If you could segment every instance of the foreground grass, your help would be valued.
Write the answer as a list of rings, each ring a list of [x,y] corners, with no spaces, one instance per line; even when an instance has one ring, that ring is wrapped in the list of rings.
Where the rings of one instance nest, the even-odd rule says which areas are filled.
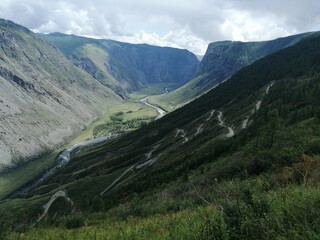
[[[40,225],[24,233],[11,233],[9,239],[283,239],[320,239],[320,224],[318,220],[320,213],[320,190],[319,186],[306,187],[293,185],[273,191],[258,191],[257,183],[249,196],[243,188],[248,182],[237,182],[225,184],[226,197],[223,203],[219,204],[211,203],[204,206],[196,206],[176,212],[170,211],[160,214],[152,214],[145,217],[124,214],[122,205],[107,212],[82,214],[75,218],[65,217],[56,220],[48,219]],[[70,219],[75,222],[70,225]]]
[[[213,221],[218,219],[218,216],[214,209],[206,208],[201,208],[194,210],[185,210],[178,213],[172,213],[161,215],[156,215],[146,218],[134,217],[130,217],[124,220],[116,218],[104,219],[111,214],[97,214],[91,217],[92,219],[88,221],[87,225],[78,229],[56,228],[49,228],[43,227],[35,228],[28,232],[17,234],[12,234],[10,239],[160,239],[199,239],[203,233],[204,228],[202,218],[204,216],[209,214]],[[101,218],[98,223],[94,223],[93,219],[98,219]]]

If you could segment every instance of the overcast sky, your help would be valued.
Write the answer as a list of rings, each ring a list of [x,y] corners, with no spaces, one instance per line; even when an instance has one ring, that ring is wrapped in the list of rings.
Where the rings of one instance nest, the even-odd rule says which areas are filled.
[[[112,39],[135,43],[146,43],[155,45],[185,48],[199,55],[204,55],[208,43],[221,40],[230,40],[251,41],[266,40],[303,32],[320,30],[320,0],[315,0],[0,0],[0,17],[11,20],[27,27],[34,31],[46,33],[53,32],[60,32],[92,37]]]

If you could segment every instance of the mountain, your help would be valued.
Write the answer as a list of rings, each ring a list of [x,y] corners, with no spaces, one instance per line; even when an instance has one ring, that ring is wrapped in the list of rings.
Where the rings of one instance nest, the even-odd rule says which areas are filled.
[[[216,42],[209,44],[206,53],[199,66],[199,70],[195,78],[188,82],[184,85],[168,94],[150,98],[151,102],[160,105],[168,110],[171,110],[201,95],[220,83],[226,80],[239,70],[244,67],[249,65],[258,59],[277,51],[292,45],[311,35],[313,33],[306,33],[282,38],[269,41],[257,42],[248,42],[228,41]]]
[[[102,114],[106,107],[116,102],[120,102],[120,98],[110,89],[99,83],[88,74],[76,67],[50,43],[44,40],[29,30],[12,22],[1,19],[0,24],[0,113],[0,171],[5,166],[17,165],[22,161],[35,158],[51,150],[64,143],[66,139],[78,133],[87,125]]]
[[[56,46],[77,66],[86,71],[101,83],[111,88],[121,96],[126,97],[127,93],[141,88],[153,83],[164,83],[164,85],[181,85],[194,77],[200,62],[194,54],[186,50],[164,47],[158,47],[145,44],[132,44],[108,40],[100,40],[81,37],[73,35],[66,35],[59,33],[55,33],[40,36],[50,41]]]
[[[185,106],[138,130],[73,153],[71,161],[58,172],[45,181],[42,186],[29,193],[29,197],[4,202],[7,211],[14,209],[16,217],[28,210],[29,214],[36,214],[44,203],[59,190],[66,190],[73,203],[61,202],[55,206],[49,214],[56,216],[55,212],[64,204],[65,208],[74,206],[89,215],[87,227],[76,230],[62,230],[56,227],[76,228],[87,225],[81,212],[65,220],[64,216],[55,221],[55,217],[37,229],[23,234],[39,238],[45,233],[56,237],[63,231],[70,237],[109,236],[121,235],[130,238],[134,233],[139,239],[149,235],[151,239],[161,238],[165,235],[174,238],[209,239],[213,236],[217,239],[275,239],[279,238],[292,239],[296,236],[301,236],[307,231],[311,239],[319,235],[319,225],[317,216],[320,210],[319,202],[320,108],[319,96],[320,84],[320,35],[316,34],[301,41],[294,45],[267,56],[240,70],[228,80]],[[111,231],[102,230],[101,226],[110,226]],[[21,210],[17,210],[17,206],[23,206]],[[48,228],[51,223],[52,229]]]
[[[222,142],[232,142],[241,139],[241,136],[249,126],[260,128],[257,124],[267,125],[269,111],[276,109],[280,118],[285,122],[283,127],[288,127],[313,116],[319,103],[316,93],[319,85],[318,78],[320,70],[318,57],[320,53],[318,47],[320,43],[320,37],[316,36],[264,58],[238,72],[230,79],[189,104],[138,130],[103,145],[91,148],[76,155],[73,161],[62,170],[61,176],[57,176],[61,183],[78,179],[71,172],[79,172],[81,168],[87,171],[81,173],[80,182],[84,176],[109,174],[120,167],[138,165],[152,159],[157,159],[147,170],[159,174],[145,174],[152,178],[161,179],[161,175],[169,170],[178,169],[180,165],[195,161],[201,152],[205,155],[212,152],[212,148]],[[127,184],[132,186],[134,177]],[[93,192],[101,190],[97,185]],[[235,133],[235,138],[231,138],[234,134],[226,135],[231,132]],[[305,87],[308,91],[298,92]],[[145,155],[152,152],[150,159]],[[283,91],[284,86],[288,88],[288,92]],[[303,115],[297,117],[298,112]]]

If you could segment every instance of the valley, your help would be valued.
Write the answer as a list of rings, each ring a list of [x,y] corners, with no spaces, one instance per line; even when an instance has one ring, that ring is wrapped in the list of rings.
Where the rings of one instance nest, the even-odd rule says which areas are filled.
[[[72,103],[89,113],[95,109],[95,113],[82,122],[82,131],[65,141],[48,154],[31,161],[27,161],[19,167],[0,176],[0,233],[11,239],[172,239],[301,239],[307,235],[307,239],[317,239],[319,235],[320,129],[320,38],[319,33],[306,33],[263,42],[247,42],[225,41],[210,43],[201,63],[187,50],[157,47],[143,44],[131,44],[108,40],[99,40],[63,34],[36,35],[25,30],[35,42],[42,41],[71,69],[84,78],[54,92],[45,102],[53,108],[52,101],[58,93],[65,97],[63,91],[72,93],[68,103],[53,103],[65,106],[56,110],[62,117],[68,117],[71,113],[82,118],[81,113],[73,110]],[[18,89],[15,93],[28,95],[36,102],[40,95],[25,88],[21,89],[9,74],[3,74],[1,81]],[[28,75],[27,79],[39,89],[48,89],[35,80]],[[7,29],[13,28],[21,34],[18,26],[5,23]],[[47,85],[51,86],[57,81],[54,77]],[[66,70],[64,74],[72,79],[73,75]],[[22,108],[19,101],[13,103]],[[53,77],[60,72],[52,71]],[[52,88],[58,88],[63,82]]]
[[[30,190],[34,189],[42,183],[46,179],[63,166],[69,162],[71,153],[78,151],[82,148],[107,140],[125,132],[134,130],[137,127],[122,128],[120,132],[113,127],[118,124],[110,119],[117,117],[121,111],[121,116],[124,121],[148,122],[162,117],[165,113],[164,111],[156,106],[147,103],[148,94],[157,94],[163,91],[163,84],[155,84],[148,88],[144,88],[137,92],[132,93],[129,99],[108,109],[105,114],[90,125],[78,135],[74,137],[71,141],[55,151],[38,159],[35,159],[15,169],[12,169],[7,172],[0,175],[0,199],[7,197],[12,198],[21,195],[26,195]],[[97,131],[96,129],[107,124],[111,127],[105,131]],[[124,124],[121,120],[121,125],[125,125]],[[108,130],[114,130],[111,132]]]

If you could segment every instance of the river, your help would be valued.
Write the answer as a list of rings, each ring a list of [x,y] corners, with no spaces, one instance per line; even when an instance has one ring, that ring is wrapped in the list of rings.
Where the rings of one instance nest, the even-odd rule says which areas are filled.
[[[62,151],[57,157],[55,165],[50,168],[46,170],[40,175],[31,181],[27,183],[14,192],[9,195],[8,198],[13,198],[19,196],[25,195],[32,190],[36,188],[43,183],[44,179],[45,180],[64,166],[70,161],[71,155],[71,154],[76,152],[80,152],[82,148],[90,146],[107,140],[118,136],[120,134],[114,134],[110,133],[109,135],[98,137],[92,138],[76,144]]]
[[[87,147],[118,136],[120,134],[114,134],[110,133],[109,135],[98,137],[92,138],[76,144],[66,149],[60,153],[57,157],[56,164],[31,181],[27,183],[14,192],[9,195],[8,198],[14,198],[18,196],[22,196],[27,194],[27,193],[41,185],[45,180],[56,172],[70,161],[71,155],[73,153],[81,151],[82,148]],[[163,109],[151,104],[147,101],[149,96],[140,99],[140,102],[144,104],[157,110],[158,116],[154,119],[156,120],[164,116],[167,113]]]
[[[155,119],[155,120],[159,119],[165,115],[166,113],[167,112],[162,109],[156,106],[149,103],[148,100],[150,96],[147,96],[145,97],[141,99],[140,98],[140,102],[150,107],[155,109],[158,113],[158,115]]]

